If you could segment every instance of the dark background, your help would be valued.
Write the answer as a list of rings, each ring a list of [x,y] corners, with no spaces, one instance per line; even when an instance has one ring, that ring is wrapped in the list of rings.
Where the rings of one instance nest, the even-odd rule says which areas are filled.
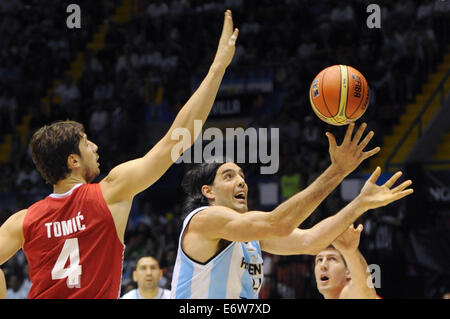
[[[66,25],[68,1],[0,1],[0,225],[12,214],[51,193],[51,187],[45,184],[35,169],[27,147],[30,136],[42,125],[67,118],[83,122],[89,138],[98,144],[103,177],[117,164],[143,155],[163,136],[178,111],[191,95],[207,72],[216,51],[225,9],[233,10],[234,25],[240,29],[235,56],[224,78],[217,100],[222,106],[236,103],[240,106],[230,113],[215,108],[204,127],[231,127],[280,128],[280,168],[277,174],[266,176],[258,174],[261,163],[243,165],[250,191],[249,209],[269,210],[286,199],[293,190],[299,191],[311,183],[329,164],[327,130],[342,138],[346,127],[333,127],[322,122],[314,115],[309,103],[308,90],[312,80],[323,68],[336,64],[352,65],[365,76],[371,89],[369,108],[358,122],[366,121],[376,134],[369,147],[383,146],[383,137],[391,133],[406,105],[414,100],[424,84],[448,52],[450,15],[448,7],[436,0],[414,1],[376,1],[382,10],[381,29],[369,29],[366,24],[368,1],[297,0],[269,1],[170,1],[118,0],[76,1],[81,9],[81,29],[69,29]],[[449,200],[450,170],[432,171],[423,162],[403,166],[406,177],[414,180],[415,194],[397,203],[367,213],[359,220],[365,227],[359,248],[369,263],[381,266],[381,285],[376,291],[385,298],[441,298],[450,291]],[[169,288],[181,223],[182,192],[180,181],[188,165],[178,164],[172,166],[158,182],[136,197],[130,216],[126,238],[122,294],[133,285],[130,275],[137,258],[145,254],[156,255],[165,271],[165,280],[161,284]],[[322,298],[315,287],[311,256],[273,256],[265,254],[266,279],[260,298]],[[26,261],[21,251],[3,266],[9,285],[19,299],[29,288]],[[338,187],[300,227],[308,228],[342,208],[347,202]],[[262,205],[263,185],[277,185],[277,203]],[[368,175],[368,161],[349,177],[362,180]],[[444,196],[437,197],[429,190],[440,187]]]

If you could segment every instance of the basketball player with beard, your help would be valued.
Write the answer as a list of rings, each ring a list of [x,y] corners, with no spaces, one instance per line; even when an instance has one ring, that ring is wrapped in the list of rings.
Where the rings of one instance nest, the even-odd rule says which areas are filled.
[[[204,123],[211,109],[224,74],[234,55],[238,29],[234,29],[231,11],[227,10],[224,15],[224,24],[215,57],[205,78],[198,88],[180,111],[165,136],[144,156],[121,164],[113,168],[105,178],[98,183],[90,183],[100,174],[98,149],[97,145],[90,141],[81,124],[73,121],[57,122],[41,128],[32,136],[30,144],[33,161],[44,179],[53,186],[53,193],[29,207],[14,214],[0,227],[0,266],[22,248],[29,264],[29,274],[32,285],[27,298],[80,298],[87,299],[98,298],[119,299],[120,291],[124,245],[124,235],[134,196],[143,191],[156,182],[176,160],[172,155],[172,149],[179,141],[172,138],[172,132],[179,128],[188,129],[194,141],[198,134],[194,129],[194,120],[200,120]]]
[[[270,212],[250,211],[247,206],[248,188],[243,170],[233,162],[221,163],[203,163],[188,171],[184,177],[182,185],[187,195],[185,206],[185,217],[179,240],[178,251],[173,273],[171,289],[171,298],[184,299],[222,299],[239,298],[254,299],[258,297],[263,281],[262,251],[279,255],[316,254],[325,248],[341,234],[360,216],[369,210],[386,205],[412,193],[413,189],[405,189],[412,183],[409,179],[398,186],[392,187],[402,174],[398,172],[381,187],[376,184],[382,170],[377,168],[366,182],[359,195],[336,214],[323,220],[309,229],[297,228],[341,182],[344,178],[358,167],[361,162],[380,151],[378,147],[368,151],[363,151],[373,135],[371,131],[361,140],[367,124],[363,123],[352,138],[354,123],[348,126],[342,145],[337,145],[333,134],[327,132],[331,165],[309,186],[282,203]]]

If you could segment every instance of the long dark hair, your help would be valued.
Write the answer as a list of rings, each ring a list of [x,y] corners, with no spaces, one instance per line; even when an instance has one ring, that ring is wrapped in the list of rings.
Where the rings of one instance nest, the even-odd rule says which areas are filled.
[[[184,202],[183,209],[183,219],[191,212],[197,208],[204,206],[208,206],[209,202],[207,198],[203,195],[201,189],[203,185],[212,185],[213,183],[218,169],[223,163],[214,162],[212,163],[203,163],[196,165],[191,169],[187,171],[183,179],[181,184],[184,191],[186,192],[187,196]]]

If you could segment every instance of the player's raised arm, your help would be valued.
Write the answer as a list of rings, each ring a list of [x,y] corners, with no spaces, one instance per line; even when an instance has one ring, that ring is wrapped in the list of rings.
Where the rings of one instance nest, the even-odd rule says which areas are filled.
[[[364,122],[352,138],[354,123],[348,126],[345,137],[341,145],[337,145],[334,137],[331,133],[327,134],[330,144],[329,151],[332,164],[309,186],[278,206],[271,212],[267,214],[259,214],[262,212],[249,212],[245,214],[238,214],[229,209],[211,206],[203,214],[199,213],[194,222],[197,231],[205,234],[210,238],[222,238],[232,241],[246,241],[267,239],[274,237],[287,236],[305,220],[320,204],[342,181],[345,177],[358,167],[362,161],[378,152],[380,148],[378,147],[366,152],[363,151],[374,134],[371,130],[360,143],[366,126]],[[345,230],[343,229],[332,238],[330,242]],[[240,178],[236,172],[236,178]]]
[[[359,195],[336,214],[323,220],[309,229],[295,229],[288,236],[267,240],[261,243],[262,249],[270,253],[282,255],[305,254],[310,254],[314,255],[324,249],[329,245],[341,234],[360,216],[368,210],[384,206],[413,193],[413,189],[407,188],[412,184],[412,180],[408,180],[393,188],[392,187],[401,175],[401,171],[394,174],[384,185],[380,186],[376,185],[376,182],[381,173],[381,169],[378,166],[363,187]]]
[[[372,285],[368,285],[370,273],[367,272],[368,266],[367,262],[358,249],[361,233],[363,230],[363,225],[361,224],[355,229],[352,223],[347,230],[334,240],[332,244],[336,249],[340,251],[345,260],[351,279],[350,283],[343,288],[340,295],[340,299],[376,299],[377,297],[375,289]]]
[[[105,199],[109,203],[113,203],[128,200],[157,181],[187,148],[191,146],[200,132],[194,132],[194,121],[199,120],[202,126],[207,118],[211,109],[226,69],[232,60],[235,50],[235,43],[238,36],[238,29],[234,29],[231,11],[227,10],[225,14],[223,28],[215,58],[206,76],[198,88],[179,112],[172,125],[163,138],[146,154],[142,157],[122,164],[112,169],[108,175],[101,183]],[[186,148],[173,155],[173,149],[185,135],[173,134],[177,129],[186,130],[191,138]]]

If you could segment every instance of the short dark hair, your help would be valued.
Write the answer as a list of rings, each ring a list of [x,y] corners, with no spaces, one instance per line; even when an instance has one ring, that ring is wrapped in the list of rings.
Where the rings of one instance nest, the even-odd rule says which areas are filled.
[[[217,171],[223,163],[215,162],[210,163],[203,163],[195,165],[192,169],[188,170],[183,178],[181,185],[187,196],[184,203],[183,208],[183,218],[193,210],[202,206],[209,206],[209,202],[207,198],[203,195],[201,189],[203,185],[212,185],[214,181]]]
[[[77,122],[76,121],[57,121],[48,126],[43,126],[33,134],[30,143],[31,152],[33,161],[41,175],[48,184],[55,184],[66,177],[71,172],[67,165],[67,159],[70,154],[76,154],[80,155],[79,145],[84,129],[83,125]]]

